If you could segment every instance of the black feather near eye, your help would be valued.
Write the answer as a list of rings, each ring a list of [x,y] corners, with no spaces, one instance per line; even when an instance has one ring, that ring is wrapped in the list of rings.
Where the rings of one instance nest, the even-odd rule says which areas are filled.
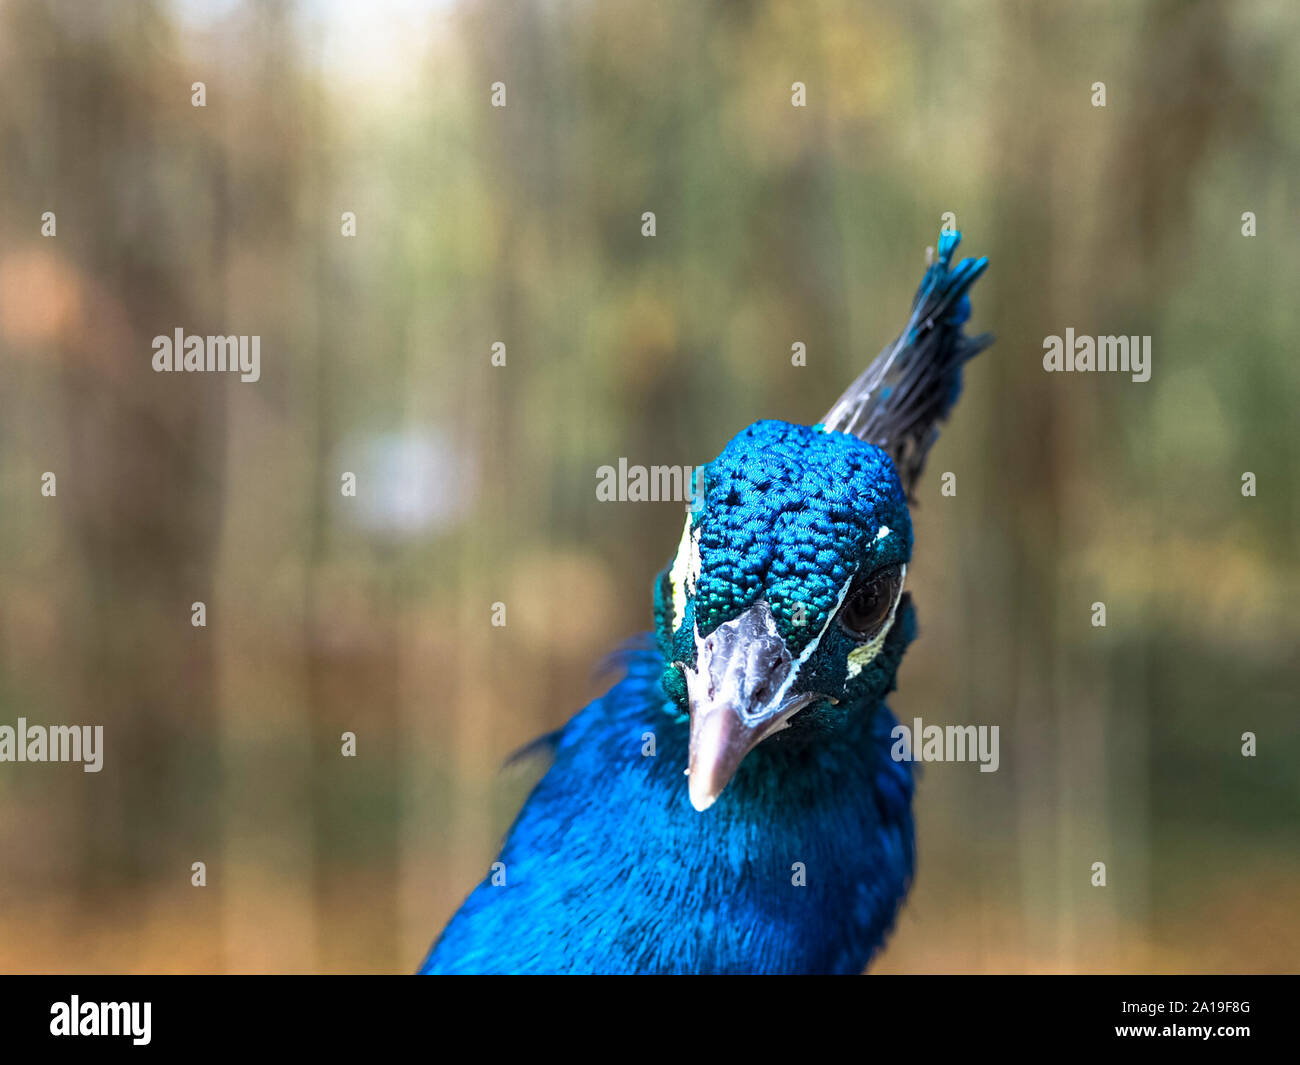
[[[839,613],[839,624],[846,633],[858,641],[866,641],[876,636],[888,618],[898,595],[902,579],[902,565],[895,564],[879,569],[853,587]]]

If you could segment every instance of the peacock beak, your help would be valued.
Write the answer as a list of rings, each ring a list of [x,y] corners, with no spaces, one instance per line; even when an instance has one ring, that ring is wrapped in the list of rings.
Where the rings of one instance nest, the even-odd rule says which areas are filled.
[[[761,600],[741,616],[717,628],[705,638],[696,637],[697,660],[694,668],[684,668],[690,707],[689,794],[692,805],[701,813],[711,806],[735,774],[744,758],[764,739],[786,727],[790,717],[820,697],[814,693],[790,694],[798,668],[777,629],[768,604]]]

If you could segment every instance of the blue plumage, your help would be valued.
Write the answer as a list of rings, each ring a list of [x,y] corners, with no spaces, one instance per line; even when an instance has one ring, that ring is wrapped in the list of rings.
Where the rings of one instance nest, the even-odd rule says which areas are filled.
[[[499,858],[506,866],[506,887],[480,884],[448,926],[422,971],[432,973],[859,972],[892,919],[912,869],[911,767],[888,758],[889,713],[855,717],[851,736],[806,765],[800,757],[775,757],[761,770],[744,767],[716,805],[701,815],[688,802],[684,776],[687,741],[685,726],[664,727],[671,711],[658,684],[663,661],[656,651],[641,649],[629,654],[627,677],[571,720],[558,741],[554,764],[524,807]],[[655,757],[641,757],[646,731],[659,737]],[[807,866],[807,888],[792,885],[796,861]]]
[[[941,239],[939,260],[927,271],[908,329],[816,428],[762,421],[739,433],[703,472],[703,505],[688,516],[676,557],[655,582],[655,639],[625,653],[626,677],[555,734],[553,762],[509,832],[497,875],[485,878],[454,917],[422,967],[428,973],[501,972],[855,973],[864,968],[892,924],[913,872],[912,766],[890,759],[892,716],[884,702],[916,624],[904,585],[913,540],[905,497],[960,386],[960,365],[984,343],[963,337],[967,290],[984,266],[969,260],[949,270],[955,235]]]

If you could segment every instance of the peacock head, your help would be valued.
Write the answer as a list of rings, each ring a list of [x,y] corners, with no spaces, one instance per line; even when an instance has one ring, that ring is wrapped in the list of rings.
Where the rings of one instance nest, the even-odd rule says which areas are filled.
[[[913,545],[908,499],[942,420],[959,395],[962,364],[991,341],[965,337],[960,327],[970,314],[966,292],[985,267],[985,260],[967,260],[950,270],[950,258],[960,235],[944,234],[915,300],[909,326],[850,387],[821,424],[809,428],[778,421],[758,421],[734,437],[715,460],[697,471],[695,496],[676,555],[655,583],[656,635],[665,662],[664,689],[690,721],[689,796],[698,811],[712,805],[747,756],[762,744],[812,743],[874,709],[891,689],[916,623],[904,585]]]
[[[660,576],[656,590],[656,630],[666,660],[665,688],[691,720],[690,796],[699,810],[711,805],[750,750],[779,732],[783,743],[797,742],[842,725],[848,715],[868,712],[890,689],[914,625],[903,588],[912,546],[911,522],[901,481],[887,452],[846,433],[763,420],[742,431],[699,474],[698,505],[688,514],[676,558]]]

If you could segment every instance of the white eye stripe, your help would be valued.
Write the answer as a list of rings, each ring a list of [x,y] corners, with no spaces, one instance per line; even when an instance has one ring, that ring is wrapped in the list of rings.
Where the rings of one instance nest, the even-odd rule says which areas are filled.
[[[878,654],[893,625],[904,588],[907,566],[903,563],[897,592],[887,620],[878,633],[867,643],[851,651],[847,657],[848,668],[845,681],[855,678]]]
[[[673,611],[672,629],[675,633],[682,625],[687,598],[694,593],[701,567],[699,548],[699,529],[692,531],[692,519],[689,513],[686,518],[681,540],[669,574],[670,586],[672,591]]]
[[[846,580],[841,588],[836,601],[821,629],[803,650],[795,661],[789,674],[778,692],[777,701],[783,700],[791,687],[795,682],[802,667],[816,651],[820,643],[843,604],[856,575],[856,569]]]

